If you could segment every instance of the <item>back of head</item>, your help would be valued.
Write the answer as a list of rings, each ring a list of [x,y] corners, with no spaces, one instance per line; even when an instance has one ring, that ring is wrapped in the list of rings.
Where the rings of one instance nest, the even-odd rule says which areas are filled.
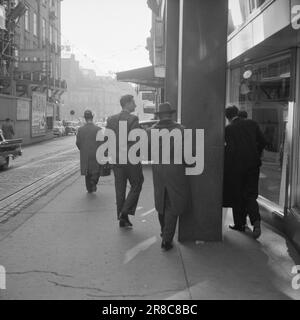
[[[90,110],[86,110],[84,113],[84,117],[86,121],[89,121],[93,120],[94,116],[92,111]]]
[[[238,116],[239,110],[236,106],[230,106],[226,108],[225,113],[226,118],[230,121],[234,118]]]
[[[128,103],[129,103],[133,101],[134,97],[133,95],[125,95],[121,97],[120,102],[122,108],[124,109]]]
[[[10,122],[10,118],[6,118],[5,120],[6,122]]]
[[[238,114],[239,117],[243,119],[248,119],[248,113],[245,111],[240,111]]]

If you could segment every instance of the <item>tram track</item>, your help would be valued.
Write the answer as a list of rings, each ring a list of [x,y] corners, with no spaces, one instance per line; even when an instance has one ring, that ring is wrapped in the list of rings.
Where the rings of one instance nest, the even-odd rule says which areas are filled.
[[[78,171],[78,161],[74,161],[66,167],[56,170],[45,177],[39,179],[16,192],[6,197],[0,201],[0,222],[1,224],[6,222],[12,217],[18,214],[22,210],[31,204],[39,198],[47,193],[52,189],[58,184],[74,174]]]
[[[60,148],[57,150],[50,150],[53,145],[49,145],[49,150],[45,150],[47,153],[42,156],[38,154],[36,158],[31,159],[31,154],[26,160],[6,171],[2,171],[0,174],[0,224],[3,224],[11,218],[19,213],[24,209],[44,195],[60,183],[74,174],[79,170],[79,159],[77,149],[73,147],[63,150]],[[32,152],[41,153],[34,150],[33,148]]]

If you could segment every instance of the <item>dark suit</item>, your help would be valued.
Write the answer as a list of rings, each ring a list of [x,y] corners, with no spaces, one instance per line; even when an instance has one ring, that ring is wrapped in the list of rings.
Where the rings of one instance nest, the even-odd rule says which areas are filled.
[[[238,118],[225,128],[225,140],[226,144],[225,149],[224,191],[224,207],[232,207],[235,226],[245,226],[247,214],[249,215],[252,226],[256,221],[260,221],[259,207],[257,202],[259,178],[261,164],[261,155],[266,143],[263,135],[257,123],[252,120],[243,120]]]
[[[100,175],[100,166],[97,161],[96,156],[97,149],[101,143],[96,141],[97,133],[102,129],[92,123],[86,123],[83,127],[79,128],[76,140],[76,144],[80,152],[80,156],[81,174],[86,177],[86,187],[88,192],[92,191],[93,187],[95,187],[98,183]]]
[[[140,128],[139,123],[139,118],[125,111],[122,112],[109,118],[107,121],[107,125],[106,128],[114,131],[116,135],[117,147],[116,163],[113,168],[115,179],[116,200],[117,204],[117,214],[119,219],[121,213],[126,216],[127,215],[135,215],[137,205],[144,180],[143,172],[141,163],[136,165],[133,165],[128,162],[125,164],[119,164],[119,157],[118,153],[119,147],[119,124],[122,120],[127,122],[127,129],[128,133],[134,129]],[[129,181],[131,189],[126,199],[126,195],[127,183]],[[127,147],[128,151],[133,144],[134,146],[134,142],[128,142]]]
[[[178,217],[182,215],[188,208],[191,200],[190,195],[190,189],[188,179],[185,171],[186,167],[184,163],[180,164],[174,164],[174,142],[171,138],[170,149],[170,164],[162,164],[162,146],[160,143],[159,149],[160,159],[158,164],[152,164],[153,175],[155,207],[159,215],[159,220],[161,227],[163,240],[166,242],[172,242],[176,229]],[[165,129],[171,131],[174,129],[179,129],[183,133],[184,127],[177,123],[171,120],[161,120],[160,122],[148,130],[149,143],[151,147],[151,130],[156,129],[160,130]]]

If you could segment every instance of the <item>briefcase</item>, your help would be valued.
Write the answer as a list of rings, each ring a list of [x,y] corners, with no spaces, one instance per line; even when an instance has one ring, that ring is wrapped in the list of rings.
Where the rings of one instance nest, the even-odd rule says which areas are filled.
[[[100,176],[103,177],[110,176],[111,174],[111,165],[108,163],[105,164],[100,166]]]

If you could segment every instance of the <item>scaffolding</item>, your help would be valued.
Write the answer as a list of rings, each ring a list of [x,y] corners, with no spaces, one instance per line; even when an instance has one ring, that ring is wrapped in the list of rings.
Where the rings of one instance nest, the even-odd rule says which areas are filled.
[[[13,95],[14,93],[14,68],[16,61],[15,30],[21,16],[25,13],[26,9],[24,3],[20,0],[17,4],[15,1],[7,0],[0,0],[0,4],[5,10],[5,29],[0,29],[0,91],[4,88],[9,88],[9,93]]]

